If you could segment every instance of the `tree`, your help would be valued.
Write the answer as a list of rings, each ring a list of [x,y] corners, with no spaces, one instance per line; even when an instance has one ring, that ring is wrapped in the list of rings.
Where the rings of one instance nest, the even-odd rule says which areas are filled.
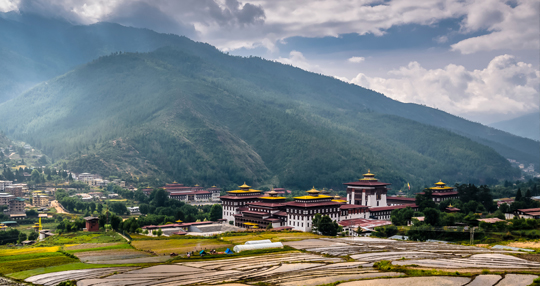
[[[500,205],[499,210],[503,213],[508,213],[510,209],[510,206],[506,203],[504,203]]]
[[[323,216],[318,225],[318,231],[323,235],[329,236],[333,236],[337,235],[339,227],[336,222],[331,219],[328,215],[324,215],[326,216]]]
[[[96,210],[96,206],[95,202],[92,202],[89,204],[90,210],[92,213]]]
[[[27,235],[25,233],[21,232],[20,232],[18,236],[18,242],[20,243],[26,240],[27,240]]]
[[[525,194],[524,198],[527,200],[531,199],[532,195],[531,194],[531,190],[529,189],[528,188]]]
[[[426,189],[424,193],[425,194],[417,194],[415,200],[415,202],[418,207],[419,211],[423,212],[425,208],[436,208],[436,204],[433,200],[432,195],[432,191],[428,189]]]
[[[103,209],[103,206],[100,202],[97,206],[97,212],[100,213],[101,213]]]
[[[31,174],[31,177],[30,177],[32,181],[36,183],[40,183],[40,176],[41,178],[39,171],[38,173],[37,169],[34,169]]]
[[[312,224],[312,232],[317,233],[319,232],[319,227],[322,217],[323,216],[319,213],[318,213],[313,217]]]
[[[153,199],[152,201],[155,206],[158,207],[165,206],[165,202],[167,201],[168,197],[168,193],[163,189],[157,189],[159,190],[154,190],[152,193]]]
[[[424,221],[427,224],[434,226],[440,225],[440,213],[437,209],[433,208],[427,208],[423,211],[425,216]]]
[[[397,209],[391,212],[391,220],[393,225],[399,226],[403,226],[407,225],[409,221],[410,221],[414,214],[414,210],[410,207],[408,207],[401,209]]]
[[[520,188],[518,188],[515,198],[516,203],[518,201],[522,201],[523,197],[522,198],[522,193]]]
[[[214,204],[211,209],[210,212],[210,220],[212,221],[216,221],[222,218],[222,206],[219,204]]]
[[[28,240],[34,240],[38,239],[39,235],[37,232],[31,232],[28,236]]]
[[[110,217],[110,222],[111,226],[114,230],[118,230],[119,226],[122,221],[122,218],[114,214],[113,213]]]
[[[160,237],[163,233],[163,231],[161,229],[161,228],[157,230],[157,236]]]
[[[68,180],[68,181],[72,182],[70,181],[73,181],[73,178],[71,173],[69,173]]]

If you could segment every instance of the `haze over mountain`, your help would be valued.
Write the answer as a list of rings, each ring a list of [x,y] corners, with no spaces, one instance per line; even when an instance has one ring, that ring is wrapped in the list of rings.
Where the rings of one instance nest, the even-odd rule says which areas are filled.
[[[525,115],[512,119],[502,121],[490,124],[491,127],[508,132],[515,135],[535,140],[540,142],[540,114],[537,112]]]
[[[65,22],[24,15],[12,19],[4,14],[0,36],[2,48],[0,62],[6,62],[4,72],[13,74],[12,78],[3,82],[5,99],[41,80],[57,76],[0,105],[0,127],[11,137],[24,140],[56,159],[69,158],[72,170],[108,174],[153,175],[188,183],[228,184],[243,181],[258,183],[267,182],[304,188],[316,185],[339,187],[342,182],[355,179],[369,168],[381,178],[400,187],[409,181],[416,185],[429,184],[438,179],[466,182],[484,182],[519,177],[519,170],[511,168],[507,158],[538,165],[540,158],[539,143],[488,127],[421,105],[400,103],[375,92],[331,78],[255,57],[246,58],[229,56],[206,44],[194,42],[186,38],[106,23],[76,27]],[[25,41],[33,41],[38,50],[23,49]],[[119,53],[115,51],[152,52],[148,53]],[[69,72],[72,67],[91,61]],[[46,30],[47,36],[35,36]]]

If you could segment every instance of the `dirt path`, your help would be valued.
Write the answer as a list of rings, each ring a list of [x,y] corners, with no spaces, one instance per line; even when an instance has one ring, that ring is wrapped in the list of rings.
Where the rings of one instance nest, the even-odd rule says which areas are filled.
[[[68,214],[70,213],[64,210],[64,209],[58,201],[55,200],[51,202],[51,206],[55,208],[58,214],[59,213]]]

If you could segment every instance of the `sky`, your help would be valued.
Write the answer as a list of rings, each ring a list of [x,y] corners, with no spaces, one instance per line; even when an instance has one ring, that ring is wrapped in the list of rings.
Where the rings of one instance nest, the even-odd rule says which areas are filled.
[[[341,0],[337,1],[279,0],[6,0],[0,0],[0,12],[17,11],[63,18],[75,24],[91,24],[104,21],[151,29],[159,32],[183,35],[195,40],[209,43],[230,54],[245,56],[253,55],[288,64],[310,71],[327,75],[380,92],[393,99],[426,105],[478,122],[488,124],[539,111],[540,101],[540,0],[505,1],[501,0],[421,0]]]

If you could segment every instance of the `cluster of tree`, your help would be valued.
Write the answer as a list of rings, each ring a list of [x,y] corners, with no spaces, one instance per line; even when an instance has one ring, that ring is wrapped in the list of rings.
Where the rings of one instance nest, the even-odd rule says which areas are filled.
[[[506,180],[502,183],[491,186],[494,198],[503,198],[514,197],[516,194],[518,189],[525,191],[530,190],[531,196],[540,196],[540,178],[534,178],[524,181],[519,181],[511,182]]]
[[[335,221],[331,221],[333,220],[327,215],[322,216],[321,214],[316,214],[313,219],[312,222],[313,228],[312,226],[312,231],[316,233],[319,233],[323,235],[331,236],[335,236],[342,231],[342,227]]]
[[[222,207],[220,204],[199,206],[197,207],[174,199],[170,199],[167,192],[162,189],[154,189],[148,197],[145,196],[140,202],[139,207],[141,214],[148,215],[159,215],[173,217],[177,220],[181,220],[187,222],[202,221],[206,220],[215,221],[222,218]]]
[[[36,232],[32,232],[28,235],[14,228],[10,228],[9,230],[4,231],[0,231],[0,245],[20,243],[23,241],[28,240],[36,240],[39,236],[40,235]]]
[[[385,226],[376,227],[374,232],[372,234],[373,236],[378,237],[382,237],[384,238],[393,236],[397,234],[398,232],[398,228],[394,225],[389,225]],[[356,231],[360,233],[363,231],[360,229],[359,229]]]
[[[500,206],[499,209],[503,212],[512,212],[519,209],[537,208],[540,207],[540,202],[539,202],[535,200],[531,199],[532,195],[532,193],[531,189],[527,189],[524,196],[520,188],[518,188],[515,197],[514,202],[509,206],[505,203]]]

